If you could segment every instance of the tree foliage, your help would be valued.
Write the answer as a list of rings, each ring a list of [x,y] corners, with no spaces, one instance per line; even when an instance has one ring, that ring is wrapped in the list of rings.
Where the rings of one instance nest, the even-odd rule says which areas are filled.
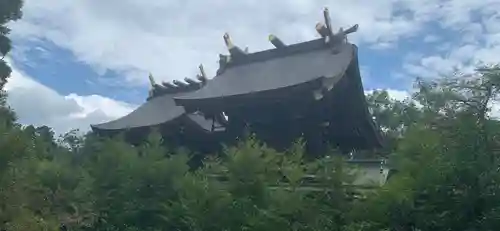
[[[190,153],[186,150],[170,150],[163,146],[161,136],[154,132],[140,146],[131,146],[118,137],[105,139],[90,133],[81,137],[75,130],[58,138],[48,126],[22,126],[16,123],[14,115],[1,96],[0,131],[0,230],[218,230],[343,230],[348,231],[413,230],[429,231],[442,230],[497,230],[500,225],[500,174],[498,170],[500,145],[500,122],[491,115],[491,107],[500,94],[500,68],[493,66],[478,69],[473,75],[458,75],[436,79],[417,79],[413,98],[403,101],[393,100],[386,91],[376,91],[367,97],[370,108],[376,121],[382,128],[387,144],[381,155],[389,158],[397,173],[383,187],[361,192],[361,198],[351,196],[357,191],[349,184],[356,176],[338,155],[313,161],[304,158],[304,143],[299,140],[285,152],[277,152],[251,136],[234,146],[228,147],[219,155],[208,155],[202,168],[194,170],[189,167]],[[0,51],[3,57],[10,49],[6,23],[19,18],[22,1],[0,1]],[[11,72],[2,59],[0,70],[2,81]],[[316,177],[310,182],[311,175]]]
[[[7,82],[8,78],[11,74],[12,70],[5,60],[5,56],[9,53],[12,47],[11,41],[8,36],[11,30],[7,27],[7,23],[20,19],[22,15],[21,9],[23,4],[23,0],[2,0],[0,3],[0,114],[1,118],[0,123],[5,123],[10,126],[14,123],[16,117],[13,111],[7,106],[6,101],[6,94],[4,90],[4,87]]]
[[[480,70],[474,75],[423,81],[418,79],[412,100],[400,101],[392,100],[385,91],[374,92],[368,98],[373,114],[390,143],[385,152],[398,172],[382,187],[365,193],[366,199],[351,200],[352,188],[345,185],[355,177],[347,173],[343,160],[336,158],[326,158],[311,162],[304,158],[304,143],[299,141],[286,152],[277,152],[252,137],[224,150],[222,154],[208,156],[202,168],[195,170],[189,168],[189,153],[181,150],[169,150],[162,146],[161,135],[153,132],[141,146],[131,146],[118,137],[111,139],[98,137],[92,134],[81,137],[73,131],[57,139],[49,127],[0,126],[0,228],[7,230],[284,230],[492,230],[500,226],[500,177],[498,166],[500,123],[489,114],[491,104],[499,94],[498,82],[500,73],[495,67]],[[309,174],[317,177],[313,187],[305,180]]]

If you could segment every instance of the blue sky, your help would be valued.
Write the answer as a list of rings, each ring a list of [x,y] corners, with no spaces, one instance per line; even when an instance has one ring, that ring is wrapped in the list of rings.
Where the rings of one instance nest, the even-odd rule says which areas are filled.
[[[136,104],[142,103],[147,95],[148,86],[142,85],[133,86],[113,85],[114,80],[120,79],[120,74],[110,69],[104,73],[99,73],[86,63],[78,61],[76,57],[69,51],[49,42],[34,42],[21,45],[31,48],[20,56],[25,56],[17,58],[14,54],[12,58],[19,68],[42,84],[48,86],[61,94],[65,95],[73,93],[84,95],[96,94]],[[400,49],[392,48],[393,52],[375,50],[365,46],[361,46],[359,50],[360,65],[363,67],[365,88],[369,89],[378,88],[387,88],[405,90],[408,88],[408,82],[402,84],[398,78],[393,76],[393,72],[401,72],[401,60],[404,56],[407,49]],[[29,57],[27,63],[24,57]],[[197,66],[194,60],[192,65]],[[372,75],[375,71],[378,75]],[[180,76],[177,78],[181,79],[184,77]]]
[[[254,51],[271,48],[267,38],[268,33],[274,33],[289,44],[316,38],[314,27],[317,22],[322,21],[322,8],[329,7],[334,27],[348,27],[358,22],[360,31],[350,37],[350,41],[358,45],[360,62],[366,89],[388,89],[398,98],[409,92],[415,76],[432,77],[450,72],[456,69],[470,71],[475,63],[497,63],[500,59],[500,0],[417,0],[341,0],[335,1],[277,0],[265,4],[250,0],[235,1],[221,0],[205,2],[190,0],[168,1],[110,0],[106,1],[88,0],[27,0],[24,10],[24,19],[12,24],[14,47],[9,59],[15,70],[7,88],[10,94],[9,103],[17,110],[22,123],[48,124],[61,133],[73,128],[88,129],[88,124],[106,121],[125,114],[144,101],[148,91],[147,72],[152,72],[156,79],[168,81],[196,75],[198,64],[203,63],[211,76],[215,72],[218,53],[226,53],[222,37],[223,32],[229,32],[236,44]]]
[[[122,101],[134,103],[139,103],[143,101],[147,94],[147,86],[115,86],[111,83],[120,78],[120,73],[110,70],[100,73],[84,62],[79,61],[71,51],[60,47],[49,41],[38,42],[14,43],[15,46],[28,48],[24,53],[13,53],[12,58],[19,68],[42,84],[49,87],[63,95],[74,93],[81,95],[90,95],[94,94],[101,95]]]

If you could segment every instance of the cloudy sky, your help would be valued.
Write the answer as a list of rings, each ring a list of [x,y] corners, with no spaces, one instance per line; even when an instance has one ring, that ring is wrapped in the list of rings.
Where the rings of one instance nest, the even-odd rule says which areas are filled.
[[[213,0],[209,1],[187,0],[25,0],[24,18],[12,24],[12,37],[15,48],[8,59],[15,71],[7,86],[10,104],[17,112],[22,122],[37,125],[46,124],[55,128],[57,132],[65,132],[72,128],[89,129],[89,124],[106,121],[124,115],[146,99],[148,87],[147,73],[151,71],[157,80],[173,80],[196,75],[199,63],[204,64],[210,77],[215,73],[218,53],[226,53],[222,36],[227,31],[237,45],[249,48],[250,52],[271,48],[267,38],[269,33],[277,34],[286,44],[309,40],[317,37],[314,27],[316,23],[322,21],[322,9],[328,6],[334,28],[360,24],[360,30],[349,39],[360,47],[359,53],[365,89],[391,89],[395,96],[401,96],[410,89],[415,76],[430,77],[450,72],[455,68],[470,70],[475,63],[495,63],[500,61],[500,0],[320,0],[277,0],[267,1],[245,0]]]

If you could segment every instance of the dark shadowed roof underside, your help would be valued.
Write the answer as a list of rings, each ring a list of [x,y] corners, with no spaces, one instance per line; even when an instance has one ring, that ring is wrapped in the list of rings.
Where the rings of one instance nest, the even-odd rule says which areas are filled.
[[[252,93],[268,91],[292,87],[317,80],[321,78],[334,79],[338,79],[343,76],[353,57],[354,53],[354,45],[348,43],[339,45],[340,52],[336,54],[326,45],[322,39],[292,45],[279,49],[273,49],[255,53],[240,57],[231,64],[220,74],[207,83],[205,87],[197,91],[185,95],[174,97],[175,101],[180,105],[184,105],[184,102],[191,101],[222,98],[226,97],[239,96]]]

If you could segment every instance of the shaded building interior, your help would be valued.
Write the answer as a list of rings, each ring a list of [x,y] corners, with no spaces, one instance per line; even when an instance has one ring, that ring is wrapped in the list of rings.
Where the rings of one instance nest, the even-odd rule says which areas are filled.
[[[289,45],[274,35],[269,36],[269,41],[274,45],[273,49],[250,53],[233,44],[229,35],[223,36],[229,55],[219,55],[219,68],[215,77],[209,79],[200,64],[200,73],[196,78],[157,84],[150,75],[151,87],[150,96],[144,104],[126,116],[103,124],[92,125],[93,131],[105,135],[125,133],[130,143],[139,143],[151,129],[159,129],[166,143],[173,146],[185,146],[198,153],[213,153],[220,149],[222,143],[231,144],[248,133],[252,133],[270,146],[279,150],[287,148],[297,139],[302,138],[306,143],[307,152],[312,156],[324,155],[332,145],[347,153],[356,150],[369,150],[381,147],[383,143],[379,129],[375,124],[368,110],[359,69],[357,46],[348,42],[347,36],[358,29],[357,25],[345,30],[341,28],[333,33],[327,8],[324,12],[324,22],[316,24],[316,30],[320,37],[313,40]]]

